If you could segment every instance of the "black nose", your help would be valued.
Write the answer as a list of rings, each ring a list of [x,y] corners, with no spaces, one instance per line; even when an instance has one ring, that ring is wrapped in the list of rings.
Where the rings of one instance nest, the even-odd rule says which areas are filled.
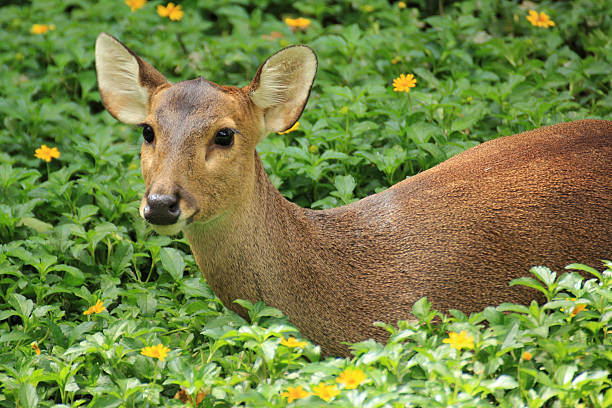
[[[143,212],[144,214],[144,218],[150,223],[158,225],[170,225],[176,223],[180,214],[180,208],[178,202],[178,198],[176,195],[158,194],[151,194],[147,196],[146,204]]]

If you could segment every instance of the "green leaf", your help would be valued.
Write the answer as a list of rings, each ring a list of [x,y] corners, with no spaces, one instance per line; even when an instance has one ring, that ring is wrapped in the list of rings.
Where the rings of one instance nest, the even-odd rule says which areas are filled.
[[[92,321],[88,321],[82,323],[75,327],[71,328],[68,337],[69,341],[68,342],[69,346],[73,344],[77,341],[82,340],[84,334],[91,331],[97,324],[96,322]]]
[[[443,133],[439,127],[427,122],[418,122],[411,125],[407,129],[407,133],[410,138],[418,145],[428,142],[434,135],[439,135]]]
[[[594,276],[601,281],[603,281],[603,278],[600,272],[593,268],[587,265],[577,263],[573,263],[573,264],[568,265],[564,268],[570,270],[578,270],[582,271],[587,272]]]
[[[311,161],[311,155],[305,150],[301,148],[293,146],[290,146],[284,150],[284,154],[285,154],[296,159],[301,162],[308,163],[312,162]]]
[[[487,385],[487,388],[492,389],[513,389],[518,387],[518,382],[512,377],[508,375],[501,375],[492,382]]]
[[[150,293],[145,294],[137,296],[137,303],[140,310],[143,315],[149,317],[153,316],[156,310],[158,302],[154,295]]]
[[[197,277],[195,278],[189,278],[182,281],[181,288],[182,292],[191,297],[199,297],[207,299],[213,298],[215,297],[212,291],[205,281],[201,278]]]
[[[265,362],[269,362],[273,361],[276,353],[277,348],[279,343],[276,341],[266,341],[261,345],[262,347],[263,355]]]
[[[5,311],[0,311],[0,321],[7,319],[12,316],[19,316],[19,313],[15,311],[11,310],[3,310]]]
[[[337,196],[346,204],[350,203],[353,196],[353,192],[356,186],[356,183],[354,179],[350,174],[345,176],[337,176],[335,180],[334,185],[337,191]]]
[[[604,397],[602,407],[612,407],[612,387],[606,390]]]
[[[529,309],[527,306],[509,303],[503,303],[497,307],[496,310],[503,313],[504,312],[513,312],[521,314],[526,314],[526,315],[530,313]]]
[[[446,159],[447,158],[445,153],[436,145],[432,143],[423,143],[418,145],[419,148],[425,151],[431,155],[434,159],[436,162],[440,162]]]
[[[587,383],[592,382],[605,382],[608,378],[610,374],[607,370],[599,370],[594,372],[583,372],[578,375],[573,379],[572,383],[572,387],[580,387]]]
[[[425,69],[421,67],[418,67],[414,69],[415,74],[417,75],[417,79],[422,79],[428,83],[426,84],[434,88],[441,88],[441,85],[439,80],[432,74],[430,70]]]
[[[22,247],[13,247],[6,251],[6,255],[18,258],[24,262],[29,265],[36,265],[39,261],[39,259],[33,255],[33,254]]]
[[[246,309],[249,313],[253,311],[254,307],[254,306],[250,301],[243,299],[235,299],[233,302],[241,306]]]
[[[131,242],[122,241],[117,244],[111,258],[110,262],[112,267],[115,272],[121,273],[125,271],[129,266],[132,259],[134,255],[134,251],[133,246]]]
[[[264,407],[271,406],[268,399],[264,397],[261,393],[254,391],[249,391],[245,392],[236,392],[234,401],[236,404],[241,405],[257,407]]]
[[[332,159],[339,160],[345,160],[349,157],[348,156],[347,154],[331,150],[327,150],[321,155],[320,159],[323,160],[328,160]]]
[[[52,271],[62,271],[66,273],[62,282],[63,283],[69,286],[77,287],[81,285],[85,282],[86,278],[85,274],[79,269],[75,267],[67,265],[55,265],[49,269]]]
[[[428,302],[426,297],[422,297],[413,304],[412,309],[412,314],[421,321],[425,321],[428,317],[431,309],[431,304]]]
[[[515,322],[510,329],[507,334],[503,342],[500,347],[501,351],[497,353],[497,356],[501,356],[503,354],[513,349],[518,348],[523,346],[523,344],[517,342],[517,337],[519,330],[519,323]]]
[[[56,306],[48,305],[44,305],[42,306],[38,306],[34,308],[32,315],[39,318],[44,316],[50,311],[57,307]]]
[[[98,206],[88,204],[80,207],[77,210],[78,215],[78,219],[81,224],[83,224],[90,220],[90,218],[96,215],[99,210]]]
[[[16,293],[12,293],[9,297],[8,303],[22,316],[25,318],[29,318],[33,309],[34,304],[33,301],[21,295]]]
[[[35,386],[29,383],[23,383],[19,388],[19,395],[20,407],[27,408],[34,408],[38,407],[39,403],[39,398]]]
[[[258,301],[254,306],[252,311],[253,313],[253,319],[256,321],[263,317],[272,317],[279,318],[283,316],[282,312],[275,308],[265,305],[264,301]]]
[[[5,334],[0,335],[0,343],[23,342],[30,339],[31,338],[29,335],[22,332],[17,332],[13,331]]]
[[[49,318],[44,320],[50,332],[54,342],[60,346],[64,348],[68,348],[68,342],[67,338],[64,334],[59,326]]]
[[[24,225],[34,230],[39,233],[45,233],[50,231],[53,229],[53,225],[50,224],[33,217],[22,217],[17,225]]]
[[[537,266],[530,269],[530,272],[543,282],[550,288],[555,282],[556,277],[556,273],[550,270],[549,268],[541,266]]]
[[[555,370],[554,377],[555,381],[561,385],[565,385],[570,383],[574,377],[574,375],[578,369],[576,365],[572,364],[573,365],[562,365]]]
[[[160,251],[160,257],[162,264],[164,268],[171,276],[176,282],[182,280],[183,274],[185,267],[185,263],[183,258],[180,252],[173,248],[164,247]]]
[[[510,282],[510,286],[515,286],[519,285],[529,287],[538,290],[548,296],[549,292],[541,283],[534,279],[529,277],[522,277],[513,280]]]
[[[467,128],[472,128],[485,114],[486,110],[484,104],[477,104],[473,105],[469,105],[463,109],[462,115],[453,121],[451,128],[451,132],[458,131],[462,131]]]
[[[90,405],[88,405],[88,408],[113,408],[121,406],[124,401],[120,398],[115,396],[109,395],[104,395],[100,397],[96,396]]]

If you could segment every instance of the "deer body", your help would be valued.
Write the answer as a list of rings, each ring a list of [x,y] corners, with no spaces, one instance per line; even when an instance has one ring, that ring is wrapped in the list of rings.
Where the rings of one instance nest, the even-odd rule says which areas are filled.
[[[612,122],[589,120],[560,124],[486,142],[381,192],[346,206],[322,211],[303,209],[283,198],[270,182],[254,146],[267,132],[288,129],[302,112],[312,81],[298,78],[306,65],[306,76],[314,73],[306,49],[277,53],[263,64],[252,83],[244,88],[224,88],[203,80],[187,81],[171,85],[155,70],[113,38],[102,33],[96,47],[96,62],[101,92],[111,114],[128,123],[147,124],[155,134],[154,143],[143,143],[142,166],[147,189],[140,211],[161,234],[184,231],[199,266],[212,288],[227,307],[245,315],[234,299],[262,300],[282,310],[305,336],[320,344],[326,354],[348,354],[346,343],[385,336],[383,330],[372,326],[375,321],[393,322],[409,318],[412,304],[424,295],[438,310],[459,309],[467,313],[507,301],[526,303],[537,296],[533,290],[508,286],[509,280],[525,275],[531,266],[543,264],[557,269],[577,261],[598,265],[600,259],[612,257]],[[109,81],[130,83],[128,76],[115,73],[135,69],[136,84],[116,89]],[[105,55],[110,53],[120,69],[112,70]],[[289,80],[299,83],[283,97],[274,94],[291,88]],[[225,146],[228,128],[235,136],[231,145]],[[139,112],[131,97],[146,101]]]

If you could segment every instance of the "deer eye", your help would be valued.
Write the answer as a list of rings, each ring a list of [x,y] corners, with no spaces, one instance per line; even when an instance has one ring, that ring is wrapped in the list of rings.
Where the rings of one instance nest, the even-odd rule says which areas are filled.
[[[234,140],[234,136],[235,132],[231,129],[227,128],[223,128],[216,133],[214,141],[215,144],[226,147],[232,145]]]
[[[154,139],[155,135],[153,128],[150,126],[145,124],[143,127],[143,136],[144,140],[148,143],[152,143]]]

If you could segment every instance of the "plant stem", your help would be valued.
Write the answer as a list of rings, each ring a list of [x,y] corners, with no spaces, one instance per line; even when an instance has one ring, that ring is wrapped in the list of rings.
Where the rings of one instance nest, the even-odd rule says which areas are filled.
[[[410,93],[408,93],[408,97],[409,109],[409,116],[411,113],[411,97]]]

